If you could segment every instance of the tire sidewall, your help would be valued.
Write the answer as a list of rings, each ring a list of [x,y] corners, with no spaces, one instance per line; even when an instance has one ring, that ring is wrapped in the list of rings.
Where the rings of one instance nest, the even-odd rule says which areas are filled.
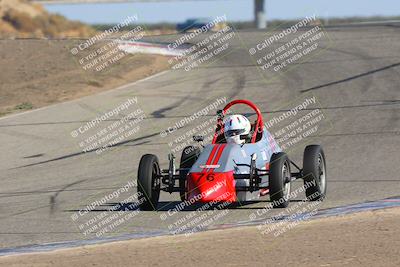
[[[321,200],[325,198],[327,189],[326,168],[326,163],[324,151],[320,145],[310,145],[305,148],[303,158],[303,175],[304,185],[306,189],[306,197],[310,200]],[[320,175],[318,159],[321,155],[322,162],[323,160],[325,175],[324,188],[321,188],[321,175]],[[310,182],[314,182],[315,184],[310,186]]]
[[[286,199],[284,195],[284,187],[285,183],[284,178],[282,174],[282,170],[285,163],[288,169],[287,170],[290,174],[290,163],[287,154],[283,152],[275,153],[271,156],[270,164],[269,177],[270,200],[275,203],[280,203],[272,205],[275,208],[286,208],[289,204],[289,198]],[[290,190],[288,194],[290,196]]]
[[[139,198],[140,206],[141,210],[156,210],[159,199],[160,193],[160,185],[159,180],[156,186],[157,178],[153,177],[153,170],[160,174],[159,162],[157,156],[151,154],[147,154],[143,155],[140,161],[138,171],[138,179],[137,190],[141,194]]]

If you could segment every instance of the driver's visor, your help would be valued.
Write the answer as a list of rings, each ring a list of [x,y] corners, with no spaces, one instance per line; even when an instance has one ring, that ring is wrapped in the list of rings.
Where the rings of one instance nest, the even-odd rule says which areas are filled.
[[[229,130],[225,132],[225,134],[228,138],[229,137],[240,135],[244,133],[245,131],[245,129],[237,129],[233,130]]]

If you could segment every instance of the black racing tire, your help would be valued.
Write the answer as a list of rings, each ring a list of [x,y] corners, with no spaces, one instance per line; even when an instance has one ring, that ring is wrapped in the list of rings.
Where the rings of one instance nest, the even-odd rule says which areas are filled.
[[[200,148],[193,146],[188,146],[183,149],[181,156],[180,164],[180,168],[191,168],[197,160],[200,154]],[[186,199],[186,187],[187,177],[188,171],[180,171],[179,173],[180,177],[179,179],[180,197],[181,201],[185,201]]]
[[[157,156],[150,154],[146,154],[141,157],[138,170],[137,188],[139,195],[139,205],[140,209],[146,211],[150,211],[157,210],[157,206],[159,201],[160,191],[160,171],[159,162]]]
[[[269,177],[269,181],[270,199],[272,202],[273,208],[285,208],[289,205],[290,185],[291,174],[290,169],[290,162],[287,154],[283,152],[275,153],[271,156],[270,164]]]
[[[308,200],[313,201],[320,201],[324,199],[326,195],[327,188],[326,169],[326,164],[324,152],[320,145],[310,145],[305,148],[303,158],[303,177],[306,196]]]

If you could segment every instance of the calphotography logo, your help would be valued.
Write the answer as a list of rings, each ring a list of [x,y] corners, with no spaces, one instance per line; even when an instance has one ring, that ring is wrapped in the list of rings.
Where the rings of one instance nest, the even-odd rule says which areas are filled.
[[[248,52],[255,59],[257,64],[264,74],[265,75],[270,78],[274,72],[285,72],[295,67],[296,64],[316,54],[318,50],[323,51],[327,47],[322,43],[330,42],[329,36],[317,19],[317,17],[314,13],[312,16],[308,16],[294,24],[284,29],[271,32],[268,37],[261,42],[250,48]]]
[[[146,119],[146,114],[138,105],[138,97],[133,97],[128,99],[111,110],[107,111],[74,130],[70,133],[73,138],[79,138],[78,143],[83,152],[94,152],[99,155],[113,147],[117,146],[132,137],[138,134],[144,119]],[[124,113],[128,115],[118,116]]]
[[[233,44],[237,39],[237,35],[233,28],[226,23],[227,19],[226,15],[221,15],[208,22],[202,22],[198,29],[194,29],[192,32],[183,34],[184,35],[178,37],[173,43],[168,44],[168,48],[172,51],[180,50],[181,52],[174,57],[169,59],[168,62],[173,70],[183,70],[188,72],[198,68],[203,65],[208,65],[217,61],[228,53],[233,48]],[[207,38],[202,38],[198,41],[200,34],[204,34],[208,32]]]
[[[76,58],[80,66],[86,71],[93,71],[98,72],[103,71],[111,66],[116,64],[127,55],[126,51],[120,48],[121,42],[128,41],[140,41],[144,36],[144,28],[140,25],[135,25],[138,20],[138,15],[128,16],[120,22],[113,26],[97,34],[85,41],[72,48],[70,51],[72,55]]]

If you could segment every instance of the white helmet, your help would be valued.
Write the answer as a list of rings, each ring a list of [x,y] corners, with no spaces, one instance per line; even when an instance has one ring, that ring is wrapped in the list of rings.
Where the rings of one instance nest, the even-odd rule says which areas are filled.
[[[246,141],[240,138],[241,135],[248,135],[250,132],[251,128],[251,124],[250,122],[245,116],[241,115],[230,115],[224,119],[224,133],[227,143],[231,143],[242,144]]]

